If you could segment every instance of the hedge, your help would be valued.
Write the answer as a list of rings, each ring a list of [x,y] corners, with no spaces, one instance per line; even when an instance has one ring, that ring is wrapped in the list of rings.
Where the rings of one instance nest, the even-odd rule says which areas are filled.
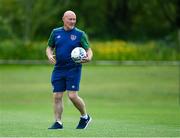
[[[175,61],[180,60],[180,55],[176,47],[169,45],[164,44],[166,43],[161,43],[156,41],[152,41],[140,43],[127,41],[119,40],[116,40],[112,41],[105,41],[91,42],[90,44],[94,54],[93,60],[120,60],[118,61],[126,60],[164,60]],[[18,42],[13,42],[8,40],[6,41],[2,41],[0,44],[0,59],[35,59],[42,60],[46,59],[45,50],[47,45],[45,44],[48,42],[34,42],[27,45],[22,44],[24,43]]]

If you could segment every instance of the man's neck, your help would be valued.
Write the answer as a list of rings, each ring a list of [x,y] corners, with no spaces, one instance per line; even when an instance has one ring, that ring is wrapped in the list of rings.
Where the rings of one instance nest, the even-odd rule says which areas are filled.
[[[70,28],[68,28],[65,26],[63,27],[65,31],[70,31],[74,29],[76,27]]]

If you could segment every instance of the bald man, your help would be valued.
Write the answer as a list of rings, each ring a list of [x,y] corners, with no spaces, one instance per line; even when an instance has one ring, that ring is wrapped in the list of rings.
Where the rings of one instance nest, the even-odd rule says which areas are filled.
[[[91,49],[89,45],[86,33],[75,27],[76,21],[76,14],[72,11],[66,11],[63,16],[62,19],[63,23],[64,23],[63,27],[57,28],[52,30],[48,42],[48,46],[46,50],[46,54],[51,64],[55,64],[54,69],[52,73],[51,81],[53,88],[53,93],[54,113],[55,121],[51,127],[48,129],[63,129],[62,117],[63,107],[63,95],[66,90],[68,95],[69,98],[80,113],[80,120],[76,128],[77,129],[85,129],[88,125],[91,120],[91,117],[87,114],[85,104],[82,98],[79,97],[78,94],[81,76],[81,73],[82,63],[85,63],[91,61],[93,54]],[[84,60],[80,63],[75,63],[71,58],[71,51],[76,47],[82,47],[86,50],[87,54],[87,57],[83,59]]]

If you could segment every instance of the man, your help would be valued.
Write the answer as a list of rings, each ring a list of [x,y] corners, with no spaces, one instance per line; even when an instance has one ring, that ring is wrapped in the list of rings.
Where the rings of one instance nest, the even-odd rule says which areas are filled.
[[[81,115],[79,123],[76,128],[79,129],[85,129],[88,125],[91,120],[91,117],[87,114],[85,104],[82,98],[79,97],[77,92],[79,91],[79,85],[80,83],[82,63],[85,63],[91,61],[93,54],[91,49],[89,46],[87,38],[85,33],[75,27],[76,21],[76,14],[72,11],[66,11],[64,14],[62,19],[64,24],[63,27],[57,28],[52,31],[48,41],[48,46],[46,50],[46,54],[51,64],[56,64],[52,73],[51,82],[53,87],[54,113],[55,119],[55,123],[48,129],[63,129],[62,119],[63,105],[63,94],[66,90],[68,92],[68,96],[70,100],[71,100],[73,104],[79,111]],[[83,59],[81,63],[76,63],[71,59],[71,51],[76,47],[82,47],[86,50],[87,54],[87,56]],[[54,54],[53,50],[54,52],[55,50],[55,56]]]

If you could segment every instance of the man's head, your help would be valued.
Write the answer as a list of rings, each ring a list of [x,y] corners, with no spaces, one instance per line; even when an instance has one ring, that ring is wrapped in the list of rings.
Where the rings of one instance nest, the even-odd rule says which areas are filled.
[[[69,10],[65,12],[62,18],[62,19],[64,23],[64,29],[66,30],[70,30],[74,28],[76,23],[76,14],[72,11]]]

